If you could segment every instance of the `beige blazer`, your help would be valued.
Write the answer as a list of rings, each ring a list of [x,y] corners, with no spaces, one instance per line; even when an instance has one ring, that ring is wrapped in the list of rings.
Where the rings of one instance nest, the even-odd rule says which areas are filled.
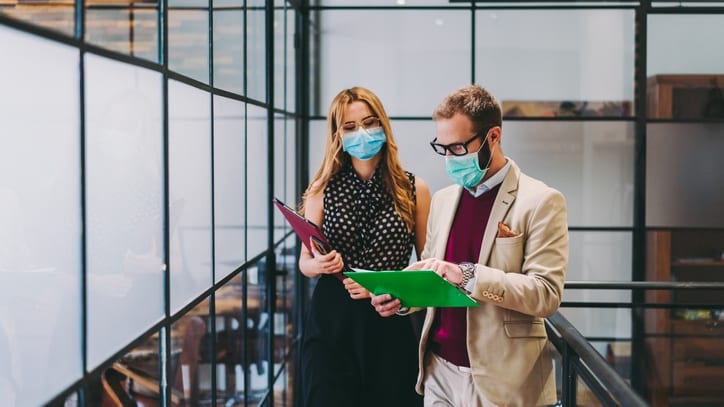
[[[476,281],[472,296],[480,303],[479,307],[467,309],[467,346],[474,382],[489,400],[501,406],[536,406],[555,403],[557,399],[554,373],[543,320],[557,311],[561,301],[568,256],[568,236],[565,199],[560,192],[522,173],[517,165],[509,159],[512,165],[500,188],[486,227],[476,271]],[[441,190],[433,195],[427,227],[427,239],[421,258],[444,258],[449,233],[463,188],[454,184]],[[428,307],[419,348],[419,361],[420,371],[416,387],[417,393],[424,394],[424,361],[428,338],[436,309]],[[518,234],[514,237],[496,237],[499,222],[503,222]]]

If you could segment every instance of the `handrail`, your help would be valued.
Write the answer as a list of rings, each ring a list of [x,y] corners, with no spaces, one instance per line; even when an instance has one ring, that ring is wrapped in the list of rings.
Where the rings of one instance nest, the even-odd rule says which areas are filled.
[[[551,340],[563,357],[564,371],[569,371],[566,364],[575,365],[579,359],[586,365],[596,380],[592,380],[588,375],[581,375],[581,377],[591,390],[598,394],[603,394],[607,393],[613,396],[615,404],[603,404],[607,405],[620,405],[628,407],[644,407],[648,405],[601,356],[581,334],[559,311],[546,319],[546,326]],[[571,405],[573,400],[565,400],[566,395],[571,393],[567,386],[575,386],[575,381],[563,379],[563,405]],[[572,393],[575,398],[575,389]],[[571,356],[575,360],[570,360]],[[570,351],[574,352],[573,356]]]
[[[661,281],[582,281],[573,280],[565,282],[564,287],[570,289],[634,289],[653,290],[676,289],[692,289],[696,290],[703,289],[724,289],[724,282],[695,282],[689,281],[685,282]]]

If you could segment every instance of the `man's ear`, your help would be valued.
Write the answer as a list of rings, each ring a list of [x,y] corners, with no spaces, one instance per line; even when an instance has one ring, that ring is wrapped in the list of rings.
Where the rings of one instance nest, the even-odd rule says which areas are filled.
[[[492,128],[491,127],[489,138],[490,136],[490,141],[498,143],[500,142],[501,135],[501,131],[502,131],[500,126],[496,126]]]

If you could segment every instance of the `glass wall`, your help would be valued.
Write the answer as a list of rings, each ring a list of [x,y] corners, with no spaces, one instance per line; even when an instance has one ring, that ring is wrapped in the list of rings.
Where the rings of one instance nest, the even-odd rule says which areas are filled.
[[[646,90],[647,106],[645,130],[646,134],[645,223],[647,231],[646,279],[664,282],[688,281],[696,284],[721,283],[724,279],[724,194],[724,163],[721,158],[724,150],[724,61],[716,55],[724,45],[724,2],[692,7],[691,1],[675,8],[670,2],[657,2],[647,18]],[[647,310],[645,317],[645,344],[647,367],[646,374],[652,406],[664,406],[682,403],[693,405],[718,405],[724,403],[724,391],[720,384],[724,374],[724,344],[719,327],[724,319],[724,289],[690,291],[646,292],[646,301],[666,304],[669,308]]]
[[[353,1],[313,1],[310,16],[310,83],[309,174],[318,170],[325,138],[325,115],[335,93],[358,84],[378,93],[390,117],[404,168],[425,179],[433,192],[449,184],[442,161],[427,146],[435,135],[430,113],[448,92],[468,83],[478,83],[490,90],[502,104],[504,115],[502,150],[526,172],[563,192],[568,202],[570,254],[562,312],[654,406],[696,402],[722,404],[724,395],[714,381],[724,377],[721,353],[724,343],[714,335],[724,316],[721,290],[704,290],[700,295],[626,289],[570,288],[581,283],[629,284],[638,280],[666,282],[722,282],[724,248],[722,140],[724,116],[724,61],[720,56],[724,31],[724,2],[662,1],[581,2]],[[687,338],[681,343],[667,337],[679,334]],[[645,311],[635,304],[655,303]],[[706,361],[713,356],[718,367]]]
[[[82,273],[84,264],[82,239],[83,233],[81,162],[79,69],[80,61],[77,49],[0,25],[0,51],[4,57],[0,85],[3,90],[0,100],[0,169],[0,310],[0,405],[15,406],[35,406],[43,403],[79,379],[83,373],[82,343],[83,315]],[[53,69],[47,68],[51,60]]]
[[[69,2],[0,2],[0,50],[2,56],[0,107],[0,355],[0,405],[12,407],[48,405],[85,406],[126,405],[168,406],[231,405],[292,405],[293,350],[298,332],[294,310],[296,275],[296,240],[287,227],[274,221],[270,206],[274,193],[288,200],[297,194],[297,79],[295,38],[299,3],[282,1],[173,0],[168,2]]]

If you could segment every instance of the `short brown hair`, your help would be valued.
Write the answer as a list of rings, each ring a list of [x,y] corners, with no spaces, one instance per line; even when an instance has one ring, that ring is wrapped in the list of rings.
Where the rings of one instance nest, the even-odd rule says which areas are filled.
[[[465,86],[454,91],[447,96],[445,98],[434,111],[432,116],[433,120],[444,119],[448,119],[459,113],[464,114],[469,117],[478,131],[486,127],[495,126],[502,126],[502,115],[501,108],[494,96],[485,89],[478,85],[474,85]]]

